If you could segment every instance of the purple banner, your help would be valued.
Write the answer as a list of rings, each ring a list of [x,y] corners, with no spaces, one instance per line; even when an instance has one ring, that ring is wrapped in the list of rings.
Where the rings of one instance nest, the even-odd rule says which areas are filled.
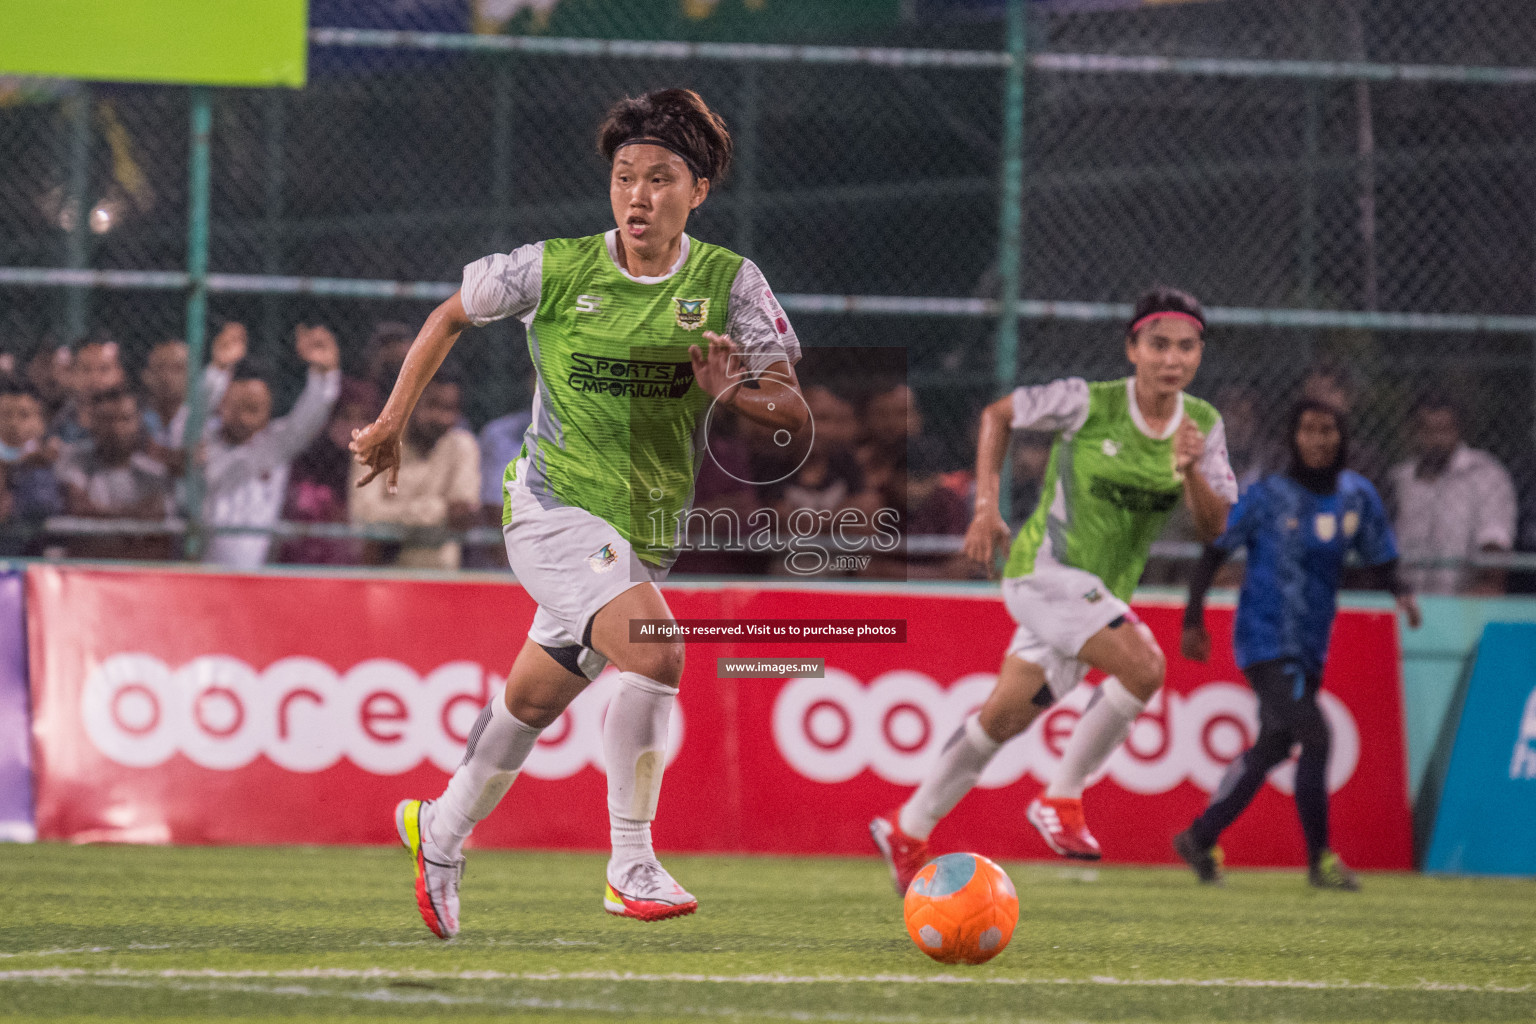
[[[15,572],[0,572],[0,840],[31,842],[36,836],[34,820],[30,768],[30,716],[24,606],[24,576]]]

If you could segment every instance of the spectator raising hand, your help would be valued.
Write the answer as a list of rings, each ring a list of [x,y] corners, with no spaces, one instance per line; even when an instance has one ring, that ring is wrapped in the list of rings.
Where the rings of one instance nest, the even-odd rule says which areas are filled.
[[[313,371],[328,373],[338,369],[340,365],[340,350],[335,336],[329,328],[317,325],[313,326],[301,324],[295,328],[296,347],[297,353]]]
[[[219,423],[206,442],[207,519],[212,526],[272,527],[278,520],[287,484],[290,461],[313,441],[326,423],[340,390],[339,347],[332,332],[326,327],[299,325],[295,331],[295,350],[309,366],[306,386],[287,416],[271,419],[271,394],[268,385],[252,362],[241,359],[227,367],[211,364],[204,383],[215,386],[223,379],[223,394],[209,399],[219,409]],[[208,560],[236,568],[255,568],[266,561],[271,539],[264,534],[219,534],[209,543]],[[226,360],[245,352],[245,330],[233,331],[228,324],[215,342],[215,360]]]

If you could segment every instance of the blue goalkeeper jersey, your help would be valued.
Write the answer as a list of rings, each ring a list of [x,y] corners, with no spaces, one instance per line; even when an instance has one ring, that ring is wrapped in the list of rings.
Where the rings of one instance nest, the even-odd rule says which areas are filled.
[[[1240,668],[1278,658],[1296,659],[1310,672],[1321,672],[1326,656],[1346,553],[1353,549],[1365,565],[1378,565],[1397,558],[1396,543],[1382,502],[1369,480],[1346,469],[1339,474],[1335,492],[1325,496],[1317,495],[1286,475],[1273,474],[1250,486],[1230,512],[1227,531],[1214,543],[1227,552],[1246,545],[1247,565],[1240,593],[1234,633],[1234,651]]]

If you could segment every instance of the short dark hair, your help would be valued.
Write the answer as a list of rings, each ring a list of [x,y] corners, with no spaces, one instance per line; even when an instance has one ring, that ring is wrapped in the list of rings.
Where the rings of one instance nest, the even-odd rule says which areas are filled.
[[[1462,412],[1459,402],[1447,392],[1440,390],[1428,390],[1419,394],[1412,406],[1410,412],[1413,419],[1428,411],[1450,411],[1457,422],[1459,427],[1462,420]]]
[[[386,345],[402,341],[409,343],[413,341],[418,332],[408,324],[396,321],[381,321],[376,324],[365,346],[367,351],[371,356]]]
[[[695,178],[705,178],[717,185],[725,176],[732,160],[733,145],[725,120],[709,107],[698,93],[689,89],[671,88],[649,92],[639,97],[627,97],[611,107],[598,130],[597,147],[599,154],[611,165],[618,149],[629,140],[654,138],[679,155],[688,165]]]
[[[242,381],[256,380],[265,383],[267,379],[264,366],[256,359],[248,357],[237,362],[230,370],[230,383]]]
[[[433,384],[443,384],[456,386],[463,390],[465,377],[459,365],[450,359],[441,364],[428,383]]]
[[[1165,286],[1156,286],[1142,293],[1135,302],[1132,315],[1127,323],[1126,334],[1132,336],[1135,325],[1146,317],[1156,313],[1173,312],[1188,315],[1197,320],[1203,333],[1206,326],[1206,318],[1200,302],[1190,293],[1176,288]]]
[[[89,402],[90,408],[127,399],[133,401],[136,407],[138,406],[138,397],[136,393],[128,388],[119,386],[92,395]]]
[[[0,397],[19,396],[30,398],[40,405],[44,404],[41,396],[35,389],[23,381],[13,377],[6,377],[0,383]]]

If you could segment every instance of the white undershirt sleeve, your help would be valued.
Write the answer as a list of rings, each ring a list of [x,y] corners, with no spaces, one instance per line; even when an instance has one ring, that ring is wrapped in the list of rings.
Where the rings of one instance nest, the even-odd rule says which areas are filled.
[[[542,281],[542,259],[544,242],[537,242],[515,249],[510,253],[489,255],[465,266],[460,290],[461,300],[466,313],[477,327],[512,316],[526,322],[538,308]]]
[[[1089,411],[1089,391],[1087,383],[1082,377],[1062,378],[1045,385],[1016,388],[1012,394],[1013,417],[1011,423],[1011,429],[1074,433],[1086,423]]]
[[[1238,488],[1235,475],[1230,465],[1223,421],[1218,417],[1206,437],[1204,449],[1199,462],[1199,471],[1210,485],[1215,493],[1230,504],[1235,503],[1238,497]]]
[[[744,369],[755,374],[777,362],[786,361],[792,366],[800,360],[801,350],[797,335],[759,268],[750,259],[744,259],[730,289],[727,332],[742,354]]]

